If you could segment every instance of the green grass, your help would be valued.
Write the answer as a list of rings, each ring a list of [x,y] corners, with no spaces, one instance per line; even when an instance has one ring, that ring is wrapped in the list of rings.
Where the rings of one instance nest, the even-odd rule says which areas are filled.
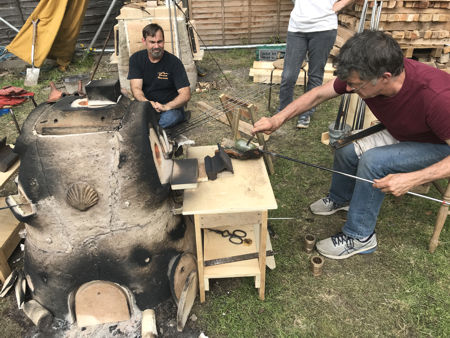
[[[378,250],[370,255],[360,255],[341,261],[326,259],[322,276],[314,278],[309,269],[310,255],[303,250],[303,238],[308,232],[324,239],[342,228],[347,214],[343,211],[328,217],[311,215],[307,205],[328,193],[331,173],[275,158],[275,174],[270,177],[279,208],[270,212],[268,217],[294,217],[294,220],[277,220],[269,221],[276,234],[271,240],[275,253],[276,269],[267,271],[265,301],[260,301],[252,278],[219,279],[210,281],[210,291],[206,292],[206,303],[196,303],[192,311],[199,318],[193,325],[211,337],[450,337],[450,274],[448,221],[440,236],[441,243],[433,255],[427,249],[440,204],[412,196],[397,198],[387,196],[380,213],[376,228],[379,244]],[[309,129],[298,131],[295,127],[295,120],[288,122],[269,139],[269,149],[287,156],[331,168],[333,155],[330,148],[320,143],[320,135],[336,117],[339,100],[335,99],[319,106]],[[255,56],[254,50],[234,50],[228,51],[212,52],[234,87],[242,91],[255,86],[247,75]],[[197,145],[217,143],[224,136],[230,137],[229,130],[221,124],[211,123],[191,133]],[[0,326],[8,328],[11,337],[20,336],[20,325],[4,310],[15,305],[10,301],[0,300]],[[201,64],[209,74],[199,81],[218,81],[221,89],[225,88],[226,84],[207,52]],[[204,100],[214,106],[219,105],[218,96],[222,90],[212,90],[208,93],[193,94],[193,101]],[[259,116],[267,115],[267,95],[257,103]],[[0,124],[1,132],[14,134],[14,124]],[[273,107],[277,105],[278,86],[274,86]],[[77,74],[87,71],[72,65],[70,71]],[[438,197],[433,187],[428,195]],[[296,96],[302,93],[302,87],[297,87]],[[20,119],[27,117],[25,110]]]

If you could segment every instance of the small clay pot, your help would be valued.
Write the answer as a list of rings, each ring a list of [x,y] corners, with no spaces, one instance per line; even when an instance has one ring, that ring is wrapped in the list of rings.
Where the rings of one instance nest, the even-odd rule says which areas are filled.
[[[314,276],[316,277],[321,275],[322,273],[322,268],[324,263],[324,259],[322,257],[318,256],[312,256],[310,260],[311,264],[311,270]]]
[[[307,253],[311,253],[313,250],[315,245],[316,239],[316,238],[314,235],[310,234],[306,234],[304,238],[305,244],[305,250]]]

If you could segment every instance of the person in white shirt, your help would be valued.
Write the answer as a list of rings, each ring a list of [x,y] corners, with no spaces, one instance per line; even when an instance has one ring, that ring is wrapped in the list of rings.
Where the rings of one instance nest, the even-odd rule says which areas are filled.
[[[295,6],[291,13],[290,18],[287,35],[287,43],[279,97],[279,107],[278,112],[282,110],[293,101],[293,95],[294,87],[299,75],[302,64],[308,53],[308,80],[305,91],[308,91],[318,86],[322,85],[325,65],[336,38],[337,32],[337,13],[354,0],[295,0]],[[297,128],[307,128],[310,122],[310,118],[316,109],[313,108],[302,114],[298,119]]]

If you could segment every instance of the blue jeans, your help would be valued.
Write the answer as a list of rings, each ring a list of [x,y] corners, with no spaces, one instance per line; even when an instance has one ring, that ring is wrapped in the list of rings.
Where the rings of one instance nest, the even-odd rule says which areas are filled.
[[[184,109],[182,106],[181,108],[168,110],[160,114],[159,125],[163,128],[169,128],[174,126],[184,121],[185,119]]]
[[[392,173],[404,173],[419,170],[429,166],[441,160],[450,155],[450,146],[446,144],[437,144],[410,142],[402,142],[395,144],[373,148],[365,152],[358,158],[354,150],[354,145],[350,144],[336,151],[333,166],[335,170],[371,180],[384,177]],[[360,239],[368,236],[374,233],[377,217],[385,195],[381,190],[372,187],[373,184],[333,173],[330,191],[330,198],[338,204],[346,204],[350,202],[347,220],[342,230],[345,235]]]
[[[336,38],[337,30],[330,30],[326,31],[305,33],[299,32],[287,32],[287,43],[279,95],[279,112],[293,101],[293,96],[294,88],[300,72],[301,66],[308,52],[308,80],[305,92],[322,84],[323,80],[324,70],[328,57]],[[301,116],[311,116],[315,110],[313,107],[312,109],[302,114]]]

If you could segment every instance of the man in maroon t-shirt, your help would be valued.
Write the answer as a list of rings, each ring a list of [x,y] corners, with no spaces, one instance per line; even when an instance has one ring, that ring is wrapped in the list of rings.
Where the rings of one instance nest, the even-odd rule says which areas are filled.
[[[404,59],[401,49],[395,40],[384,33],[376,31],[365,31],[354,35],[344,44],[334,62],[337,78],[302,95],[277,114],[269,118],[264,117],[255,123],[252,133],[263,132],[270,134],[291,118],[302,113],[323,102],[344,93],[357,93],[370,108],[373,113],[386,127],[381,136],[376,134],[361,140],[361,144],[350,144],[336,151],[333,168],[337,171],[348,173],[374,182],[374,184],[333,173],[329,195],[310,205],[311,212],[320,215],[330,215],[340,210],[348,210],[347,220],[341,232],[316,244],[317,250],[326,257],[337,259],[344,259],[356,254],[372,253],[377,247],[375,227],[378,214],[386,192],[398,196],[403,195],[413,187],[442,178],[450,177],[450,75],[442,71],[408,59]],[[376,140],[382,138],[382,143]]]

